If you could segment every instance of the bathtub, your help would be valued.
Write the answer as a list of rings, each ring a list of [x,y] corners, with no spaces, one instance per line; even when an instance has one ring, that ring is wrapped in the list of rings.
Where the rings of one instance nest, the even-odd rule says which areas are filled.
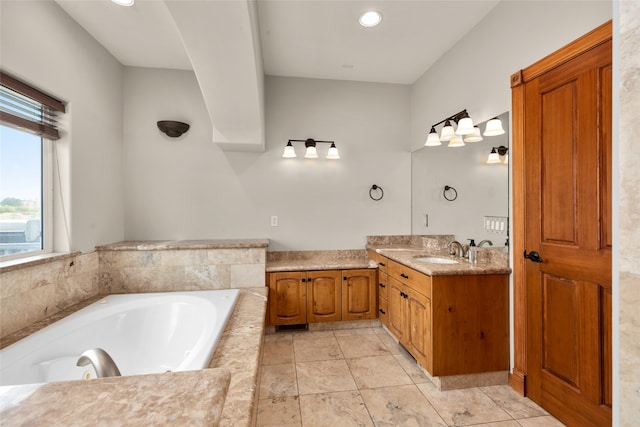
[[[239,293],[238,289],[225,290],[110,295],[11,345],[0,351],[0,386],[95,378],[96,374],[92,366],[77,367],[76,363],[80,355],[87,350],[101,347],[111,356],[123,376],[174,371],[197,370],[207,368],[216,346],[231,314]]]

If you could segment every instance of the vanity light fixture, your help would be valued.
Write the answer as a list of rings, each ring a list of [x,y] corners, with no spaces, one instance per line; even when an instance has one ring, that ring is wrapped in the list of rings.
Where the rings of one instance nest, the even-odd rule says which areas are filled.
[[[483,141],[482,135],[478,126],[475,126],[466,109],[465,109],[432,125],[424,146],[437,146],[442,145],[441,142],[449,141],[448,147],[461,147],[466,143]],[[495,136],[504,134],[505,132],[502,126],[501,120],[496,117],[488,121],[483,136]],[[439,137],[435,127],[444,123]],[[454,122],[456,126],[454,129]]]
[[[360,15],[359,20],[360,25],[364,27],[374,27],[380,24],[382,20],[382,14],[377,11],[368,11]]]
[[[131,6],[134,4],[135,0],[110,0],[114,3],[121,6]]]
[[[508,164],[508,148],[504,146],[497,147],[493,147],[490,153],[486,162],[488,164],[496,164],[501,163]],[[502,156],[504,156],[504,160],[499,159]]]
[[[309,158],[313,159],[318,157],[316,146],[319,143],[324,143],[331,144],[327,154],[326,159],[332,159],[332,160],[340,158],[339,153],[334,141],[318,141],[310,138],[305,140],[297,140],[293,139],[289,140],[284,150],[282,158],[293,158],[297,157],[292,142],[304,142],[306,149],[305,153],[304,158]]]

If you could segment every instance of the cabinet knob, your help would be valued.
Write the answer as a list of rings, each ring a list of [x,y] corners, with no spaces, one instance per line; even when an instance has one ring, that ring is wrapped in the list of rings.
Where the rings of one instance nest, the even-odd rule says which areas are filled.
[[[401,273],[400,276],[406,279],[410,278],[409,277],[409,276],[403,273]]]
[[[303,283],[307,281],[305,280],[307,279],[303,278],[301,280]]]
[[[382,283],[381,283],[378,285],[382,288],[385,288],[387,286],[385,285]]]
[[[386,266],[386,264],[382,262],[379,262],[379,266],[384,266],[382,267]]]
[[[346,275],[345,277],[344,275],[343,280],[346,281],[347,279]]]
[[[386,313],[383,309],[379,309],[379,312],[382,314],[386,314]]]

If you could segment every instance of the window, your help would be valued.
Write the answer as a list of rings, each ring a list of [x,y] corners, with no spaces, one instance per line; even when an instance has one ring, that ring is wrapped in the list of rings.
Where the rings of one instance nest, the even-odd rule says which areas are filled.
[[[50,146],[59,136],[56,126],[56,115],[64,111],[64,105],[51,97],[5,74],[0,71],[0,260],[12,259],[51,251],[51,193],[51,165]]]

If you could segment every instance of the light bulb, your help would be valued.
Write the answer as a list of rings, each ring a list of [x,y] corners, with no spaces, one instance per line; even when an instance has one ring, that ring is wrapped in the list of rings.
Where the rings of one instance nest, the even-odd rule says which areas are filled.
[[[504,134],[505,132],[502,126],[501,120],[497,118],[496,118],[489,120],[486,125],[484,136],[495,136]]]
[[[451,124],[449,120],[446,120],[444,127],[442,129],[440,139],[442,141],[448,141],[455,135],[453,126]]]
[[[285,147],[282,158],[295,158],[296,156],[296,154],[293,146],[291,143],[291,141],[289,141],[287,145]]]
[[[474,132],[474,128],[472,119],[468,117],[464,117],[458,121],[458,126],[455,132],[455,134],[460,135],[466,135],[470,134]]]
[[[337,148],[335,145],[335,143],[332,143],[328,151],[328,153],[326,157],[328,159],[340,159],[339,153]]]
[[[432,127],[430,132],[424,145],[427,146],[440,146],[441,142],[439,137],[434,127]]]

